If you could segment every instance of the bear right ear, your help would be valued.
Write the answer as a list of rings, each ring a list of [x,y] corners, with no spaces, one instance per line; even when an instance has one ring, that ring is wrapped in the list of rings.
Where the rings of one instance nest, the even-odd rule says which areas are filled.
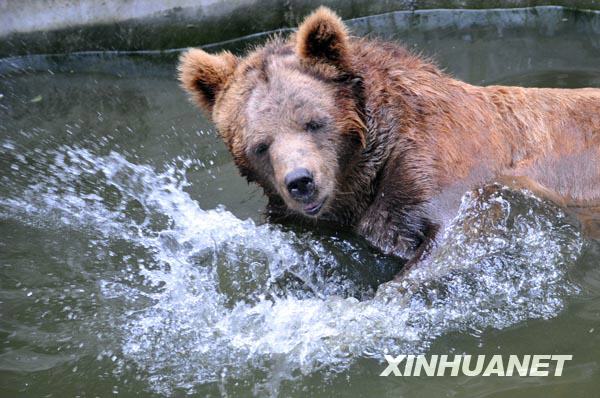
[[[303,23],[299,26],[296,36],[296,52],[302,58],[310,60],[314,62],[324,62],[339,67],[343,69],[347,67],[348,58],[349,36],[346,27],[338,15],[328,8],[321,6],[306,18]]]
[[[178,69],[179,73],[179,79],[183,88],[189,93],[201,109],[203,109],[210,113],[212,110],[217,96],[233,73],[237,64],[237,58],[229,52],[224,52],[213,55],[199,49],[190,49],[180,56]]]

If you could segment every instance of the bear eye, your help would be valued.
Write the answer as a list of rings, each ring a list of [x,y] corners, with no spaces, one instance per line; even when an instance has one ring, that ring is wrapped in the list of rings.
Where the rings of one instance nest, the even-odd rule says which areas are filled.
[[[254,151],[256,155],[261,156],[265,154],[268,150],[269,148],[269,144],[265,143],[260,143],[255,147]]]
[[[304,129],[307,131],[312,132],[316,131],[322,127],[323,127],[323,123],[318,121],[312,120],[311,120],[305,124]]]

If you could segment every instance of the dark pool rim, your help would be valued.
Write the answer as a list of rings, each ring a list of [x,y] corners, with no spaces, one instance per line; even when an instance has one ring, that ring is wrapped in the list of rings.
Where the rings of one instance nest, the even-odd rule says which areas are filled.
[[[369,29],[371,24],[382,19],[386,19],[397,25],[398,21],[403,25],[395,27],[400,31],[414,29],[421,29],[427,31],[452,27],[448,25],[459,23],[463,25],[470,24],[473,28],[483,23],[476,18],[485,14],[485,24],[490,25],[502,23],[504,28],[526,26],[521,17],[524,12],[530,18],[526,18],[526,23],[538,24],[538,28],[550,25],[569,16],[576,15],[600,19],[600,10],[581,9],[559,6],[538,6],[531,7],[475,9],[433,9],[410,11],[395,11],[347,20],[346,22],[357,36],[364,35]],[[20,73],[26,69],[28,73],[50,70],[54,64],[53,60],[77,59],[88,58],[92,59],[121,56],[145,56],[176,59],[182,51],[190,47],[177,48],[158,50],[130,50],[82,51],[55,53],[44,53],[8,56],[0,59],[0,78]],[[210,51],[216,51],[221,49],[242,48],[247,49],[249,43],[259,41],[278,34],[287,34],[294,31],[294,28],[282,28],[253,34],[199,46]],[[445,14],[454,18],[445,18],[446,26],[437,23],[426,25],[422,22],[432,16]],[[600,23],[588,25],[600,37]],[[512,19],[507,20],[505,15],[513,15]]]
[[[417,0],[398,2],[373,2],[364,8],[352,9],[353,2],[341,2],[334,0],[316,2],[312,1],[300,2],[293,18],[287,17],[266,21],[259,15],[252,19],[254,23],[251,27],[245,26],[234,32],[222,28],[222,25],[235,26],[238,18],[237,11],[229,13],[213,21],[202,20],[199,16],[192,20],[187,17],[173,15],[122,21],[106,24],[94,24],[44,31],[11,33],[0,38],[0,60],[18,56],[52,54],[82,54],[94,52],[129,53],[135,52],[148,53],[152,52],[161,53],[177,52],[188,47],[218,48],[244,40],[253,39],[276,33],[286,33],[292,31],[306,14],[320,4],[330,5],[334,9],[352,26],[356,23],[385,15],[403,14],[417,17],[433,13],[446,12],[471,12],[478,13],[494,11],[558,9],[582,12],[600,13],[600,0],[545,1],[537,0],[515,0],[508,3],[497,0],[480,1],[464,0]],[[252,9],[244,11],[243,15],[246,20]],[[282,3],[273,6],[284,7]]]

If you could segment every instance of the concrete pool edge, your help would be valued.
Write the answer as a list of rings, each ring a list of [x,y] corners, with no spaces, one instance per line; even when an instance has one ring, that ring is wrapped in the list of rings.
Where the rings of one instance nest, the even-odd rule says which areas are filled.
[[[307,0],[290,2],[282,0],[167,0],[157,4],[140,1],[108,0],[102,3],[86,0],[75,2],[64,0],[50,0],[42,6],[34,0],[0,3],[0,57],[45,53],[67,53],[79,51],[112,51],[161,50],[204,45],[228,40],[261,32],[294,27],[309,12],[322,3],[334,9],[345,19],[356,18],[397,11],[412,11],[432,9],[466,9],[519,8],[541,6],[561,6],[569,8],[600,10],[600,0],[511,0],[507,1],[495,0],[374,0],[367,2],[355,0]]]

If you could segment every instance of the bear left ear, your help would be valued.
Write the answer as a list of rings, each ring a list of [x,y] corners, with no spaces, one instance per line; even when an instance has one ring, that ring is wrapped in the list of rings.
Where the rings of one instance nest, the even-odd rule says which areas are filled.
[[[236,67],[238,61],[236,57],[230,53],[226,51],[219,54],[210,54],[200,49],[190,49],[181,55],[178,68],[179,74],[179,79],[183,88],[190,94],[199,107],[211,113],[218,95],[222,90],[233,73]]]
[[[296,35],[296,50],[299,57],[318,62],[325,62],[341,68],[346,68],[348,60],[348,33],[346,27],[340,18],[331,10],[325,7],[321,6],[306,18],[300,26]]]

